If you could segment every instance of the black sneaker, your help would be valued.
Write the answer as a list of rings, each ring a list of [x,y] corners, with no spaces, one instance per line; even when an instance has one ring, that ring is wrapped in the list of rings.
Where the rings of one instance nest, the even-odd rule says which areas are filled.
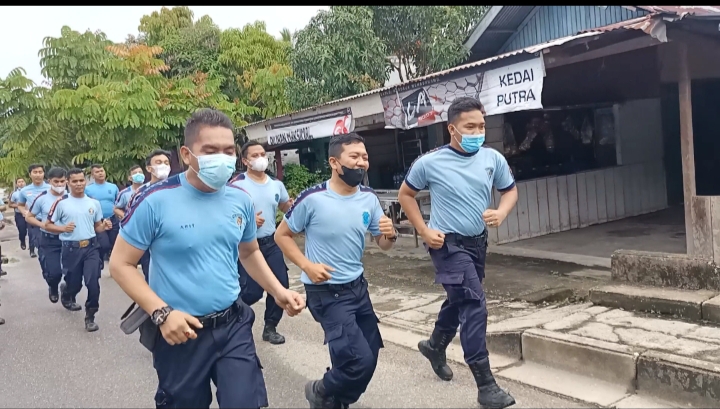
[[[31,249],[30,252],[30,257],[33,258],[37,258],[37,255],[34,249]]]
[[[26,248],[27,248],[25,243],[23,242],[21,242],[20,247],[22,250],[26,250]]]

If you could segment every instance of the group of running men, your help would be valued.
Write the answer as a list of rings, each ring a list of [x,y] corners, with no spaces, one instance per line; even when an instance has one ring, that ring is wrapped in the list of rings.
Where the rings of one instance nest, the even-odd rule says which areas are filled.
[[[208,408],[212,401],[211,381],[216,385],[219,408],[259,408],[268,406],[267,392],[252,333],[255,312],[249,307],[267,293],[263,339],[277,345],[285,340],[276,330],[283,312],[296,317],[306,306],[323,329],[332,364],[321,379],[306,383],[305,396],[312,408],[345,408],[358,401],[373,377],[383,343],[363,272],[362,260],[367,231],[382,250],[390,250],[399,236],[372,189],[361,184],[370,165],[362,136],[352,133],[331,137],[328,149],[332,178],[300,193],[293,203],[282,183],[265,174],[268,164],[263,146],[253,141],[244,145],[240,152],[247,171],[233,177],[237,160],[232,121],[220,111],[204,109],[195,112],[186,124],[180,155],[188,170],[163,180],[147,160],[155,181],[142,186],[131,170],[133,196],[123,202],[121,192],[114,210],[121,221],[108,266],[118,285],[146,312],[157,334],[149,345],[159,380],[155,398],[157,408],[191,407]],[[446,349],[459,329],[466,360],[478,385],[478,403],[485,408],[505,408],[516,401],[498,386],[490,370],[486,345],[487,312],[483,287],[487,233],[486,226],[497,228],[517,201],[517,190],[506,160],[499,152],[483,147],[485,126],[482,104],[471,98],[458,98],[447,111],[451,143],[423,155],[413,163],[399,192],[399,202],[422,238],[436,268],[436,282],[443,285],[447,294],[431,337],[417,345],[439,378],[447,382],[454,376],[446,361]],[[79,218],[85,210],[63,199],[55,201],[48,211],[47,233],[67,234],[69,223]],[[284,256],[300,268],[307,299],[290,289]],[[432,205],[429,225],[425,224],[415,199],[417,191],[429,188]],[[137,264],[149,252],[149,278],[137,274]],[[99,233],[112,225],[98,216],[88,219]],[[494,187],[502,193],[498,209],[488,209]],[[59,295],[73,305],[77,286]],[[305,236],[304,254],[295,242],[298,233]],[[286,214],[276,228],[275,217],[278,209]],[[71,195],[75,180],[75,170],[69,172]],[[65,266],[63,245],[63,270],[69,275],[73,264]],[[53,186],[61,185],[60,180],[49,179]],[[72,242],[89,239],[75,235]],[[96,213],[103,211],[95,204]]]

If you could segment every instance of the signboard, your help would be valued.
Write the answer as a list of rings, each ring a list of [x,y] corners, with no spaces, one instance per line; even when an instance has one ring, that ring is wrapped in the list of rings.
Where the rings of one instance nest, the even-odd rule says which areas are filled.
[[[468,96],[481,100],[487,116],[525,110],[542,109],[541,97],[544,75],[543,57],[539,57],[530,60],[464,76],[449,80],[431,79],[422,83],[409,85],[404,89],[400,86],[381,95],[387,129],[410,129],[447,121],[447,110],[452,102],[459,97]]]
[[[351,108],[346,108],[325,113],[297,119],[292,119],[272,124],[266,126],[268,141],[268,146],[273,146],[295,142],[315,139],[350,133],[354,128],[354,123],[352,115]]]

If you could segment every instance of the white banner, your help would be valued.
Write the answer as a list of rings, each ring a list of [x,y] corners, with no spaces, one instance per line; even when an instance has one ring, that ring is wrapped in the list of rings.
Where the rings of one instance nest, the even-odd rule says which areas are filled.
[[[354,129],[354,122],[350,108],[342,109],[298,119],[293,119],[276,123],[266,126],[268,146],[272,146],[345,134],[352,132]]]
[[[542,57],[529,60],[448,80],[440,80],[432,79],[418,84],[412,84],[405,87],[401,86],[381,94],[385,117],[386,128],[410,129],[447,121],[447,109],[456,98],[466,96],[480,100],[484,107],[487,116],[525,110],[542,109],[541,97],[545,72]]]

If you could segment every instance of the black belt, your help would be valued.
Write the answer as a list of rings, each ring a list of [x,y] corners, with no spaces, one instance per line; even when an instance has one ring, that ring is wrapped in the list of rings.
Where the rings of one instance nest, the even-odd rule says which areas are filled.
[[[240,305],[238,305],[238,302],[234,302],[231,306],[224,310],[219,312],[214,313],[200,317],[196,317],[202,325],[202,329],[213,329],[224,325],[230,322],[237,317],[240,310]]]
[[[46,232],[41,231],[42,238],[43,237],[51,239],[58,239],[59,241],[59,235]]]
[[[94,237],[93,238],[85,240],[75,241],[63,241],[62,244],[65,247],[80,248],[84,248],[97,243],[97,239],[98,238]]]
[[[334,292],[346,290],[351,289],[357,287],[361,285],[365,282],[363,274],[361,276],[350,282],[341,284],[314,284],[310,285],[306,284],[305,287],[306,292]]]
[[[475,247],[479,246],[484,245],[487,239],[487,229],[479,235],[475,236],[464,236],[459,234],[451,233],[446,233],[444,241],[451,244],[460,245],[467,247]]]
[[[257,238],[258,245],[261,246],[269,244],[274,242],[274,235],[270,235],[262,238]]]

